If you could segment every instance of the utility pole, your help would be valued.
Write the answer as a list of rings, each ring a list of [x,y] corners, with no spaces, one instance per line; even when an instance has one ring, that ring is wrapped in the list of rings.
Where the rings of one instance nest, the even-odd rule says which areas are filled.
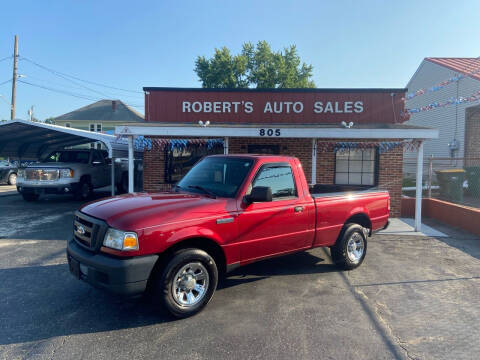
[[[17,68],[18,56],[18,39],[17,35],[15,35],[14,48],[14,56],[13,69],[12,90],[11,111],[11,120],[15,120],[16,104],[16,88],[17,74],[18,66]]]

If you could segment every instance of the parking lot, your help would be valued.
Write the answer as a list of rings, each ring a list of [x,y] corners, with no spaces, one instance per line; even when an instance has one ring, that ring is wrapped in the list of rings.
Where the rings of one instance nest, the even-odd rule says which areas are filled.
[[[470,235],[432,223],[450,237],[436,238],[409,236],[377,235],[370,239],[366,261],[360,268],[350,272],[340,272],[331,263],[327,250],[319,249],[257,263],[238,269],[222,283],[212,301],[205,310],[193,318],[175,320],[143,299],[127,300],[101,292],[73,278],[68,271],[65,255],[66,239],[70,236],[73,213],[81,204],[68,197],[51,196],[34,203],[25,203],[19,195],[0,196],[0,359],[64,359],[68,358],[105,359],[159,358],[165,359],[477,359],[480,349],[480,240]]]

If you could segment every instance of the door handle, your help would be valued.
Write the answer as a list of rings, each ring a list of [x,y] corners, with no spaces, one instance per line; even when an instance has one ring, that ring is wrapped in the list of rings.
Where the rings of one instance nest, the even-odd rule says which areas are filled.
[[[297,212],[302,212],[304,210],[303,206],[295,206],[294,208],[294,212],[299,213]]]

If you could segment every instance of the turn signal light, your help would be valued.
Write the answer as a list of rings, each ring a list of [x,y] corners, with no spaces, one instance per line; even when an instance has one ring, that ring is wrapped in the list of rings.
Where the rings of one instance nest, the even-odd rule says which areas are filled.
[[[126,233],[123,242],[123,249],[127,250],[130,249],[138,249],[138,242],[137,237],[136,237],[132,235],[134,234]]]

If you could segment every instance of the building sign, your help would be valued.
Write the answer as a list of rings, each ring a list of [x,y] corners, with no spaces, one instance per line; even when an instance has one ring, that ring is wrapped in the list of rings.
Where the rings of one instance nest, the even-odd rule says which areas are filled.
[[[213,101],[215,102],[207,101],[203,102],[197,101],[193,102],[189,101],[182,101],[182,113],[219,113],[226,114],[242,112],[246,114],[251,114],[254,110],[253,102],[249,101]],[[344,103],[327,101],[325,104],[321,101],[316,101],[313,105],[313,112],[317,114],[324,113],[334,113],[338,114],[345,113],[362,113],[364,109],[362,101],[345,101]],[[293,102],[289,101],[280,102],[272,101],[267,101],[263,107],[263,113],[287,114],[294,113],[301,114],[304,110],[304,104],[300,101]]]
[[[404,100],[405,90],[394,89],[366,90],[362,89],[334,90],[310,89],[289,91],[285,90],[266,91],[262,90],[242,90],[228,91],[200,89],[152,88],[145,88],[146,94],[146,121],[190,123],[210,121],[210,123],[261,124],[292,124],[339,123],[343,121],[359,123],[394,123],[403,122]]]

